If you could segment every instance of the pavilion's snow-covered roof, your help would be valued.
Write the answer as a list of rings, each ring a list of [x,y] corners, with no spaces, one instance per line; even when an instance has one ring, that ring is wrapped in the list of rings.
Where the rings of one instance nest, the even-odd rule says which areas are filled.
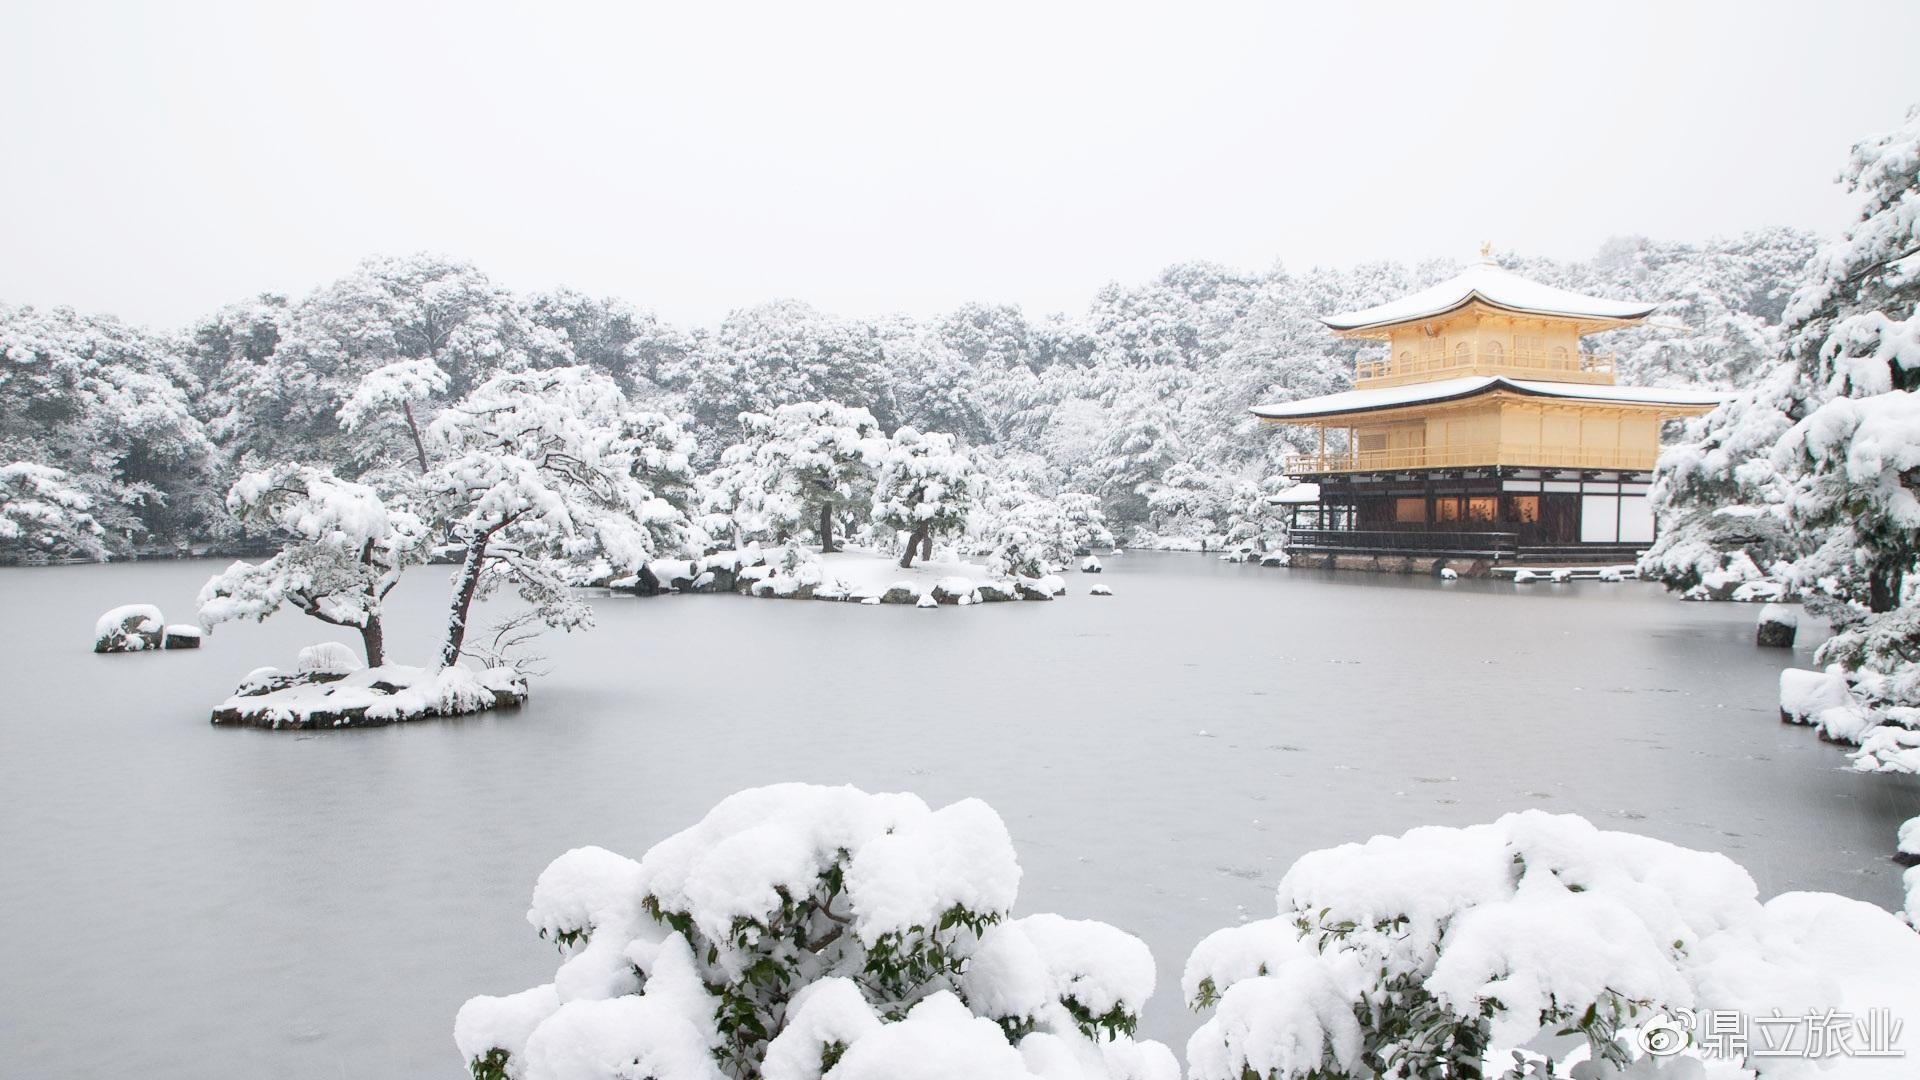
[[[1597,385],[1510,379],[1497,376],[1472,376],[1384,388],[1356,390],[1252,408],[1255,415],[1268,420],[1307,420],[1336,415],[1371,412],[1414,405],[1441,403],[1501,391],[1530,396],[1630,405],[1665,405],[1691,408],[1717,405],[1728,396],[1722,392],[1703,389]]]
[[[1303,505],[1319,503],[1320,498],[1320,484],[1303,481],[1269,497],[1267,501],[1271,504],[1280,505]]]
[[[1550,286],[1519,276],[1487,260],[1439,284],[1374,307],[1324,316],[1321,321],[1334,331],[1360,331],[1429,318],[1451,312],[1477,300],[1489,306],[1518,313],[1610,322],[1635,320],[1646,317],[1656,305],[1588,296]]]

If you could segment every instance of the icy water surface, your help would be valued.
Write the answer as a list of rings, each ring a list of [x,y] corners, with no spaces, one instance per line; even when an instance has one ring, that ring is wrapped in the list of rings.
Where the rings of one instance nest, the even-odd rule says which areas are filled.
[[[738,788],[785,779],[916,791],[935,804],[979,795],[1007,819],[1025,868],[1019,908],[1108,920],[1145,938],[1160,964],[1160,986],[1142,1033],[1181,1044],[1196,1022],[1179,1007],[1177,981],[1187,950],[1208,931],[1272,912],[1272,884],[1299,853],[1427,823],[1466,824],[1535,806],[1733,856],[1771,893],[1817,887],[1896,907],[1899,869],[1887,859],[1898,822],[1920,811],[1913,779],[1853,776],[1840,751],[1776,720],[1775,678],[1789,656],[1751,645],[1754,607],[1682,604],[1643,584],[1535,586],[1267,570],[1197,556],[1133,554],[1107,560],[1114,598],[1088,598],[1083,574],[1063,602],[931,610],[726,597],[604,598],[596,632],[547,640],[552,670],[518,713],[363,731],[296,734],[210,728],[205,714],[244,673],[332,635],[303,617],[221,628],[198,653],[96,657],[87,650],[96,614],[119,603],[152,602],[185,622],[209,562],[0,571],[0,998],[0,1071],[19,1077],[461,1077],[451,1018],[467,995],[516,991],[550,978],[557,956],[522,920],[534,877],[559,852],[589,842],[635,856]],[[436,567],[400,589],[389,640],[398,660],[429,655],[446,576]]]

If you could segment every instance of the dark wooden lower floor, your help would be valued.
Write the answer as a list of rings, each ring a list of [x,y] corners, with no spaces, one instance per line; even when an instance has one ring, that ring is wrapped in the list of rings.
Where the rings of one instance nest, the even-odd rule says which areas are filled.
[[[1653,518],[1646,500],[1648,474],[1628,472],[1583,472],[1492,468],[1477,470],[1349,474],[1319,479],[1319,502],[1291,506],[1291,551],[1404,556],[1447,556],[1501,560],[1629,561],[1653,540]]]

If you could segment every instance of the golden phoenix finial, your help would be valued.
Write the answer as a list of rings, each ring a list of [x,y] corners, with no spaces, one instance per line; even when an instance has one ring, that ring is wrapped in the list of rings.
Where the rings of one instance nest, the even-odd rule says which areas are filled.
[[[1492,255],[1492,245],[1490,241],[1483,241],[1480,246],[1480,256],[1484,259],[1491,259]]]

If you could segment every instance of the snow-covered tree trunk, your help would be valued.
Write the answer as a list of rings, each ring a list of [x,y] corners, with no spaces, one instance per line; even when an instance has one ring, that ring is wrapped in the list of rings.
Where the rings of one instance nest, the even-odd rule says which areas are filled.
[[[473,600],[478,590],[485,567],[487,545],[494,532],[505,525],[505,521],[479,535],[470,543],[460,572],[455,580],[447,633],[440,660],[440,667],[452,667],[457,663],[463,650]]]
[[[899,562],[899,566],[904,569],[911,568],[916,553],[920,551],[922,544],[929,540],[929,524],[923,521],[915,526],[905,546],[905,550]]]

